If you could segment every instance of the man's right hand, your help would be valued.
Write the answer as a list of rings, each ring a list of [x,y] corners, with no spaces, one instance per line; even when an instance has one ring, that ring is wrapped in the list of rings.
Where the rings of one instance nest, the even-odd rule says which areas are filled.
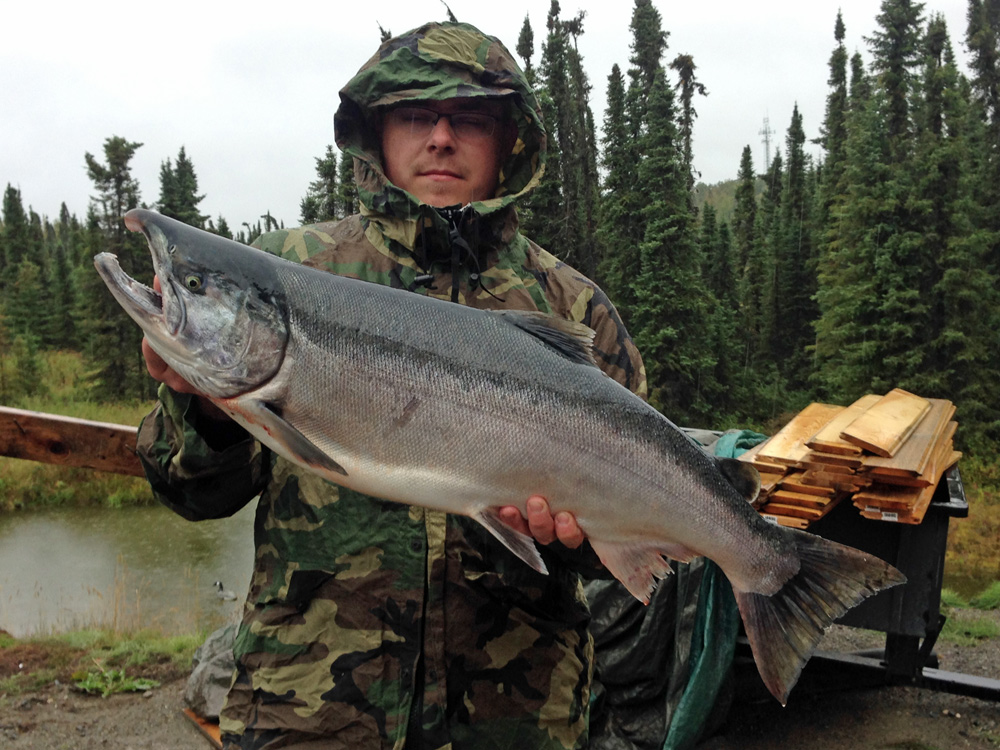
[[[176,392],[200,395],[200,392],[178,374],[154,351],[145,336],[142,340],[142,352],[148,372],[156,380],[165,384]]]

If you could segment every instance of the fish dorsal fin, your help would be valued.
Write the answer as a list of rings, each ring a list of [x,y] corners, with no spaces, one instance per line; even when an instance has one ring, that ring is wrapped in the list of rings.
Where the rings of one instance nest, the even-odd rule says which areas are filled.
[[[503,317],[506,321],[538,339],[569,360],[577,363],[597,366],[593,352],[594,331],[584,324],[536,311],[506,310],[494,312],[497,315]]]
[[[714,457],[720,471],[733,486],[741,496],[745,498],[748,502],[753,503],[757,498],[761,489],[760,476],[757,470],[749,463],[733,458]]]

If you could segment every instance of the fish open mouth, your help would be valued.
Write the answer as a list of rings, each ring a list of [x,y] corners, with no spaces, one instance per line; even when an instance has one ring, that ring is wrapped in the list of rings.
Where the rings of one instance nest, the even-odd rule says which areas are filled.
[[[176,314],[166,314],[164,307],[164,295],[152,288],[130,277],[121,267],[117,257],[111,253],[103,252],[94,257],[95,265],[99,273],[116,299],[135,321],[148,332],[149,324],[154,324],[167,331],[171,336],[175,336],[184,325],[186,316],[182,305],[172,305]],[[171,279],[166,281],[171,289],[174,299],[178,298]]]

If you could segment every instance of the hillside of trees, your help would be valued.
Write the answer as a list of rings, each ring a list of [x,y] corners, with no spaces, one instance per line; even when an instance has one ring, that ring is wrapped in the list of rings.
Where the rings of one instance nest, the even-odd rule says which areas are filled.
[[[711,427],[763,425],[814,400],[842,403],[897,387],[956,402],[964,445],[993,444],[1000,438],[1000,290],[1000,0],[968,0],[967,28],[949,31],[942,16],[911,0],[883,0],[875,26],[866,37],[870,61],[847,54],[843,18],[830,18],[830,51],[825,115],[820,128],[820,157],[807,155],[804,124],[797,108],[789,113],[784,143],[769,164],[755,165],[747,145],[730,187],[696,185],[692,149],[698,98],[707,94],[692,56],[669,53],[669,34],[651,0],[633,0],[631,56],[606,79],[607,107],[599,130],[589,104],[590,82],[576,43],[585,30],[585,14],[564,18],[558,0],[551,0],[544,32],[537,35],[526,17],[515,49],[540,96],[551,141],[546,179],[520,212],[525,234],[599,282],[618,306],[645,359],[652,402],[677,423]],[[113,302],[91,265],[97,251],[115,252],[129,275],[150,278],[149,257],[142,237],[126,232],[120,217],[140,199],[128,162],[141,145],[114,135],[104,143],[102,158],[83,155],[95,192],[82,221],[63,208],[54,220],[24,209],[24,198],[9,183],[3,195],[0,248],[0,402],[9,403],[45,385],[37,353],[47,349],[79,349],[88,360],[95,399],[147,398],[153,393],[139,354],[140,331]],[[302,188],[301,217],[303,224],[356,212],[350,165],[331,145],[316,161],[316,181]],[[182,151],[162,164],[156,211],[233,238],[226,221],[200,215],[196,169]],[[274,225],[266,215],[262,225],[243,224],[234,238],[246,242]],[[952,33],[968,52],[968,72],[958,70]]]

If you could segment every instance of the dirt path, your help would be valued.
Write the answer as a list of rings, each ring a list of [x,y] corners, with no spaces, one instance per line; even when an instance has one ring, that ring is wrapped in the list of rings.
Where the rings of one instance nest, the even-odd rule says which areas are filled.
[[[701,745],[700,750],[994,750],[1000,747],[1000,704],[909,687],[823,691],[824,686],[804,678],[784,709],[771,699],[758,700],[753,690],[737,696],[727,721],[716,736]],[[194,750],[209,749],[209,742],[181,715],[184,678],[173,679],[147,694],[117,694],[106,699],[79,694],[62,684],[36,693],[0,698],[0,747],[11,750]],[[1000,679],[1000,636],[966,647],[942,642],[937,649],[941,669]],[[822,647],[827,650],[848,650],[879,645],[882,638],[876,634],[837,627]],[[1000,610],[987,614],[1000,624]]]

